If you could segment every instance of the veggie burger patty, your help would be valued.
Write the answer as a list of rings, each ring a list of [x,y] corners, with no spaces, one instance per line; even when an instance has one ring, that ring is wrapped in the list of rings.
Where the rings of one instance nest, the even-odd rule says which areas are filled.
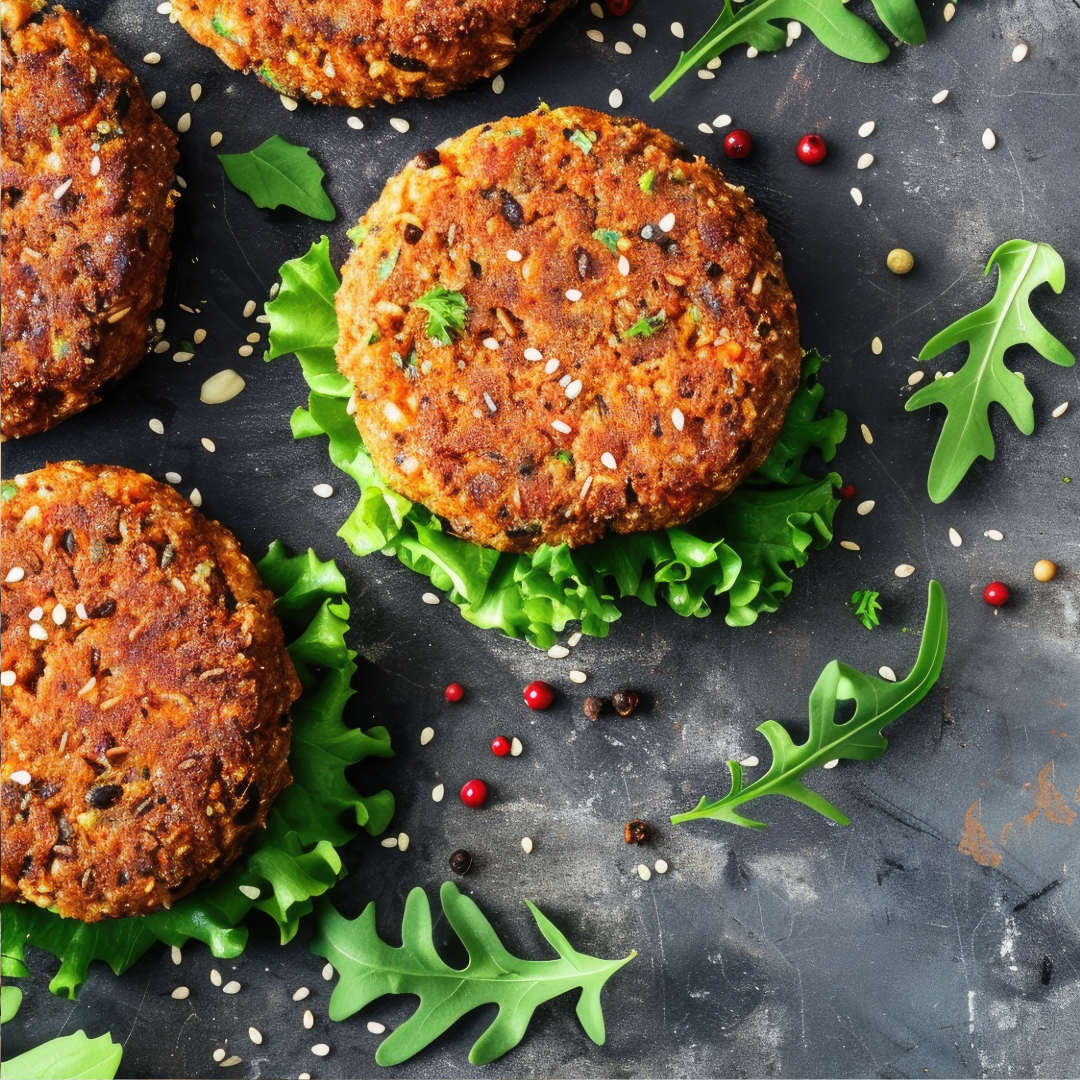
[[[574,0],[361,0],[173,0],[172,13],[196,41],[214,50],[229,67],[255,74],[280,93],[324,103],[358,107],[416,97],[437,97],[501,70]]]
[[[0,357],[0,428],[4,437],[17,437],[45,430],[96,402],[98,389],[127,373],[146,351],[149,316],[161,304],[168,266],[173,216],[176,136],[149,106],[133,73],[114,55],[106,38],[85,27],[76,15],[58,7],[38,21],[30,18],[42,5],[21,0],[4,0],[2,7],[2,179],[0,272],[2,276],[2,353]]]
[[[746,195],[700,158],[686,160],[673,140],[641,123],[580,108],[538,112],[483,125],[418,156],[393,178],[351,235],[358,240],[337,295],[339,368],[354,384],[355,421],[386,484],[444,518],[457,536],[501,550],[527,552],[544,543],[589,544],[607,533],[653,530],[687,521],[720,501],[768,456],[799,378],[801,358],[795,305],[765,222]]]
[[[227,868],[289,782],[290,706],[301,692],[268,591],[228,530],[202,516],[173,489],[135,471],[64,461],[4,484],[0,682],[4,730],[0,793],[2,832],[1,901],[27,901],[85,921],[145,914],[161,908]]]

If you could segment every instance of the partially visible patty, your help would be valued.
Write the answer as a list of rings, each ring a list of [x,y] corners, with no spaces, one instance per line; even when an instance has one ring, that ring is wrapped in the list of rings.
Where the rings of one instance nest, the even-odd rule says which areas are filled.
[[[456,535],[500,550],[531,551],[542,543],[589,544],[607,533],[652,530],[685,522],[721,500],[768,456],[799,378],[801,355],[795,306],[765,221],[746,195],[700,158],[688,160],[669,137],[636,121],[569,107],[486,124],[417,157],[392,179],[353,235],[363,237],[346,264],[338,297],[338,367],[354,384],[355,421],[380,473],[391,487],[443,517]],[[470,309],[464,331],[443,345],[429,334],[429,314],[415,303],[437,285],[461,294]]]
[[[437,97],[501,70],[574,0],[371,0],[173,0],[172,13],[196,41],[213,49],[228,66],[255,75],[280,93],[329,104],[359,107],[416,97]]]
[[[2,514],[2,657],[3,749],[0,791],[2,846],[1,900],[30,902],[85,921],[145,914],[164,907],[227,867],[254,830],[264,824],[271,802],[289,782],[290,706],[301,690],[273,609],[274,599],[229,531],[204,517],[173,489],[127,469],[61,462],[6,483]]]
[[[176,136],[150,108],[133,74],[113,53],[106,38],[83,25],[77,15],[58,8],[38,21],[26,21],[38,6],[24,1],[3,3],[2,74],[2,199],[0,203],[2,298],[0,428],[4,437],[18,437],[44,430],[97,401],[99,389],[126,374],[145,352],[150,314],[161,304],[168,266],[173,214]]]

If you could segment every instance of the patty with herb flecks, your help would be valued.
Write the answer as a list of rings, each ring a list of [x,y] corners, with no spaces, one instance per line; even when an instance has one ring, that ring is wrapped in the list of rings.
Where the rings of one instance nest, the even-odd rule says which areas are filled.
[[[418,97],[435,98],[502,70],[575,0],[290,0],[172,0],[172,14],[196,41],[210,48],[231,68],[253,73],[278,93],[326,104],[360,107]]]
[[[264,823],[271,803],[289,782],[290,706],[301,690],[269,592],[229,531],[204,517],[172,488],[128,469],[63,462],[3,483],[0,659],[3,738],[0,777],[0,900],[33,903],[85,921],[141,915],[166,907],[204,880],[216,877],[237,857],[246,839]]]
[[[396,176],[350,234],[357,245],[346,265],[337,298],[339,370],[354,384],[355,423],[387,485],[440,515],[456,535],[503,551],[529,552],[542,544],[588,545],[606,534],[660,529],[688,521],[723,499],[768,456],[799,380],[801,356],[795,305],[766,224],[747,196],[702,159],[688,159],[671,139],[639,122],[581,109],[541,110],[487,124],[416,157]]]
[[[87,28],[76,15],[58,7],[39,19],[40,0],[4,0],[2,7],[2,194],[0,198],[0,336],[0,431],[6,439],[43,431],[96,402],[101,389],[127,373],[145,353],[151,313],[161,304],[168,267],[175,195],[176,136],[149,107],[133,73],[115,56],[106,38]]]

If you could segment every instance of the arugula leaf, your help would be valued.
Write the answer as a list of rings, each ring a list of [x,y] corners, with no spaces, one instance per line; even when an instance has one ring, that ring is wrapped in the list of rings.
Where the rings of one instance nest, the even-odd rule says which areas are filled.
[[[754,0],[735,11],[730,0],[725,0],[720,15],[703,37],[688,51],[682,53],[674,69],[649,96],[655,102],[687,72],[703,66],[730,48],[742,44],[753,46],[760,52],[782,49],[787,42],[786,31],[775,25],[775,21],[797,20],[809,28],[826,48],[845,58],[867,63],[879,62],[889,56],[889,48],[870,25],[845,7],[845,0]],[[884,24],[902,41],[909,44],[923,44],[927,37],[915,0],[873,0],[874,8]]]
[[[619,335],[624,341],[635,337],[645,339],[652,336],[666,323],[666,312],[662,309],[653,315],[643,317]]]
[[[828,546],[840,479],[834,472],[817,481],[802,473],[803,457],[814,446],[830,461],[846,429],[846,416],[839,412],[817,417],[823,391],[816,378],[823,359],[814,351],[805,354],[803,378],[792,400],[781,436],[765,464],[727,500],[686,525],[657,532],[611,536],[580,549],[544,546],[530,555],[500,553],[446,534],[438,517],[389,489],[378,475],[346,407],[352,387],[335,369],[334,295],[339,283],[331,264],[325,236],[305,254],[282,267],[282,290],[266,308],[270,323],[268,359],[296,350],[311,392],[307,409],[297,408],[290,421],[295,439],[327,434],[331,461],[357,482],[361,498],[338,533],[358,556],[383,550],[443,589],[467,621],[548,648],[570,621],[578,621],[584,633],[601,637],[621,614],[615,600],[632,596],[651,606],[663,601],[680,615],[702,617],[710,614],[709,596],[729,595],[728,625],[749,625],[764,611],[774,611],[793,586],[788,567],[805,565],[809,550]]]
[[[929,469],[928,492],[935,503],[943,502],[954,491],[978,456],[993,460],[996,451],[987,413],[992,401],[1004,406],[1022,433],[1029,435],[1034,431],[1033,399],[1023,380],[1004,365],[1004,353],[1012,346],[1027,342],[1046,359],[1061,366],[1072,366],[1076,359],[1035,317],[1028,306],[1031,291],[1048,282],[1057,294],[1063,291],[1065,280],[1064,262],[1050,245],[1014,239],[999,246],[990,257],[985,274],[996,264],[1000,272],[993,300],[939,332],[921,349],[919,360],[929,360],[950,347],[967,341],[970,351],[963,367],[949,379],[938,379],[916,392],[905,405],[908,412],[938,402],[949,410]]]
[[[730,792],[721,799],[711,803],[703,796],[696,809],[672,817],[673,824],[708,817],[748,827],[765,828],[765,824],[739,815],[735,807],[764,795],[785,795],[845,826],[850,820],[826,799],[802,785],[801,777],[809,771],[838,759],[868,761],[878,758],[888,745],[880,730],[922,700],[936,682],[944,660],[947,636],[947,607],[943,589],[936,580],[931,580],[923,635],[915,665],[906,679],[894,683],[864,674],[834,660],[822,671],[809,698],[809,734],[806,742],[796,745],[787,731],[776,721],[767,720],[757,728],[770,744],[774,757],[765,775],[743,787],[743,767],[736,761],[727,762],[733,780]],[[855,715],[849,720],[838,724],[835,719],[837,703],[848,700],[856,701]]]
[[[859,590],[852,594],[850,603],[855,607],[855,615],[867,629],[872,629],[881,624],[878,613],[882,610],[878,599],[880,592],[868,590]]]
[[[73,1034],[51,1040],[25,1053],[4,1061],[0,1067],[0,1076],[7,1080],[113,1080],[119,1068],[122,1056],[122,1045],[113,1042],[109,1033],[90,1040],[83,1031],[79,1030]]]
[[[5,985],[0,988],[0,1024],[5,1024],[15,1016],[20,1008],[23,996],[22,990],[18,987]]]
[[[334,563],[319,560],[312,551],[290,558],[277,540],[257,567],[263,581],[277,596],[276,609],[287,631],[298,634],[288,648],[305,690],[292,708],[293,730],[289,763],[294,782],[274,801],[265,826],[251,838],[242,857],[221,877],[177,901],[169,910],[142,917],[84,923],[29,904],[4,905],[1,923],[3,976],[26,976],[25,949],[28,944],[51,951],[62,963],[49,988],[56,994],[73,999],[87,978],[90,962],[104,959],[118,976],[158,941],[180,947],[191,937],[206,943],[215,957],[230,958],[240,954],[246,945],[248,929],[240,925],[254,906],[275,920],[283,945],[296,934],[300,918],[312,911],[314,901],[345,875],[337,848],[355,836],[359,827],[375,836],[386,828],[395,808],[389,791],[361,796],[346,778],[346,768],[369,757],[393,757],[387,732],[381,726],[364,731],[345,725],[342,712],[351,695],[356,655],[345,643],[350,606],[344,601],[345,581]],[[240,891],[241,885],[260,892],[255,899]]]
[[[478,906],[451,882],[444,882],[439,893],[444,915],[468,952],[470,962],[461,970],[446,965],[434,948],[430,907],[422,888],[411,889],[406,902],[400,948],[388,946],[377,934],[373,902],[354,921],[343,918],[328,902],[320,907],[318,928],[310,950],[331,962],[341,977],[330,1000],[329,1018],[342,1021],[386,994],[414,994],[421,1000],[417,1011],[380,1044],[375,1060],[382,1066],[395,1066],[415,1055],[470,1011],[485,1003],[499,1005],[498,1015],[469,1051],[472,1065],[484,1065],[502,1056],[522,1040],[536,1007],[549,1000],[580,987],[577,1015],[588,1036],[600,1046],[606,1038],[599,993],[609,977],[637,954],[634,950],[623,960],[606,961],[577,952],[562,933],[529,901],[525,900],[543,936],[559,955],[559,960],[524,961],[509,953]]]
[[[275,135],[248,153],[218,155],[227,176],[234,186],[251,197],[257,207],[270,208],[287,205],[310,217],[330,222],[336,218],[336,210],[321,185],[325,173],[311,156],[308,148],[292,144]]]
[[[412,302],[414,306],[428,312],[427,335],[446,345],[452,344],[452,334],[464,331],[467,313],[471,310],[460,292],[448,290],[442,284],[438,284],[425,294]]]

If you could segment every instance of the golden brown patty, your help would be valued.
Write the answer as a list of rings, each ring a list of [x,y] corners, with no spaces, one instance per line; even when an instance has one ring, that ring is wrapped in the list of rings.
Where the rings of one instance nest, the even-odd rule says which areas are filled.
[[[484,125],[414,159],[387,187],[359,225],[363,239],[346,264],[338,297],[338,368],[355,384],[355,422],[388,485],[446,519],[455,534],[501,550],[530,551],[542,543],[588,544],[606,533],[651,530],[684,522],[718,502],[767,457],[798,381],[801,355],[795,306],[764,219],[743,192],[701,159],[685,160],[673,140],[639,122],[581,109],[562,109]],[[448,346],[429,336],[428,313],[415,303],[437,285],[462,294],[470,310],[464,331]]]
[[[230,68],[254,73],[277,92],[318,102],[358,107],[416,97],[437,97],[500,71],[555,18],[576,0],[297,0],[173,0],[172,13],[196,41],[213,49]]]
[[[25,22],[34,4],[3,3],[2,76],[2,354],[0,358],[0,428],[6,438],[43,431],[95,402],[99,388],[127,373],[145,353],[149,316],[161,303],[168,268],[177,137],[150,108],[132,72],[116,58],[105,38],[84,26],[77,16],[58,8],[39,22]]]
[[[145,914],[163,907],[227,867],[252,832],[264,823],[271,802],[289,782],[290,706],[301,690],[273,609],[274,600],[228,530],[206,519],[172,489],[131,470],[63,462],[16,479],[13,496],[2,504],[2,671],[3,734],[0,901],[28,901],[85,920]]]

